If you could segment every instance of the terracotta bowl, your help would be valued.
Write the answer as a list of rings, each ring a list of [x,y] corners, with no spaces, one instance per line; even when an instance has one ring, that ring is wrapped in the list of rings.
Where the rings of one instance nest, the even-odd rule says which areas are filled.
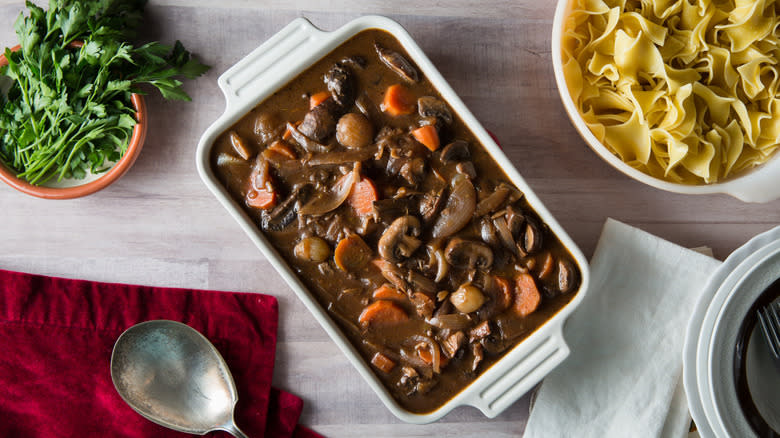
[[[81,197],[94,193],[106,187],[117,180],[128,171],[138,157],[144,143],[148,124],[145,99],[140,94],[132,94],[131,100],[136,112],[135,116],[137,121],[125,153],[106,173],[95,175],[88,174],[84,180],[69,179],[58,182],[54,179],[40,186],[36,186],[16,177],[16,172],[7,167],[4,163],[0,162],[0,179],[12,187],[26,194],[47,199],[69,199]],[[0,55],[0,67],[5,66],[9,63],[4,55]],[[19,50],[21,46],[17,45],[10,50],[14,51]],[[75,47],[79,47],[81,42],[71,44]]]

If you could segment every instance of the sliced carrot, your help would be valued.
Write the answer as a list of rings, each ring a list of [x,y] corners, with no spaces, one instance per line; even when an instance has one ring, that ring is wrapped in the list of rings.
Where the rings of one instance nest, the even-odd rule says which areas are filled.
[[[407,114],[411,114],[414,110],[415,104],[415,100],[414,96],[408,88],[400,84],[395,84],[387,88],[382,105],[381,104],[382,110],[393,116],[398,116]]]
[[[384,300],[378,300],[368,305],[364,309],[359,317],[359,323],[364,326],[388,326],[397,324],[402,322],[408,320],[408,316],[404,310],[396,304],[390,301]]]
[[[395,362],[389,358],[385,355],[379,352],[376,352],[372,359],[371,363],[380,370],[386,373],[390,373],[395,366]]]
[[[346,237],[339,242],[334,252],[334,261],[339,268],[345,271],[353,272],[362,269],[370,260],[372,252],[370,248],[358,235],[353,234]]]
[[[322,103],[330,97],[330,93],[326,92],[327,91],[323,91],[314,94],[310,96],[309,102],[310,110],[316,107]]]
[[[505,310],[509,307],[512,302],[513,298],[512,288],[510,282],[506,278],[498,276],[493,277],[500,290],[500,295],[495,296],[496,302],[494,305],[499,309],[499,313]]]
[[[407,296],[388,283],[385,283],[372,292],[372,297],[377,300],[404,301],[408,300]]]
[[[262,209],[269,209],[276,205],[277,199],[277,195],[275,191],[272,191],[265,189],[256,190],[252,189],[246,194],[246,204],[250,207]]]
[[[276,140],[265,150],[271,153],[276,154],[287,159],[297,159],[297,155],[292,147],[286,141],[282,140]]]
[[[537,276],[541,279],[545,279],[551,275],[553,271],[554,265],[554,258],[550,252],[545,253],[541,268]]]
[[[426,125],[411,131],[412,134],[416,140],[428,148],[429,150],[434,151],[438,149],[440,145],[439,137],[435,127],[432,125]]]
[[[370,179],[363,176],[359,181],[355,183],[347,201],[352,206],[356,213],[362,216],[363,215],[371,214],[373,211],[373,203],[378,199],[378,195],[376,187]]]
[[[282,137],[283,140],[288,140],[292,137],[292,133],[289,129],[285,129],[285,131]],[[301,121],[295,121],[297,122],[293,122],[292,124],[297,127],[298,126],[303,122]]]
[[[534,312],[538,307],[541,301],[541,296],[534,280],[530,274],[526,273],[521,273],[516,278],[515,299],[513,309],[517,315],[524,317]]]

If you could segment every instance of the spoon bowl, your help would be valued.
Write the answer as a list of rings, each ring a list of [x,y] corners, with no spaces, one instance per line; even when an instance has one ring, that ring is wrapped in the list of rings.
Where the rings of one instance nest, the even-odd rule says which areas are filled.
[[[134,325],[121,334],[114,346],[111,361],[111,374],[114,385],[120,395],[136,412],[155,423],[182,432],[202,435],[215,430],[222,430],[241,438],[247,438],[234,423],[234,408],[238,398],[233,378],[224,360],[214,346],[202,334],[185,324],[167,320],[153,320]]]

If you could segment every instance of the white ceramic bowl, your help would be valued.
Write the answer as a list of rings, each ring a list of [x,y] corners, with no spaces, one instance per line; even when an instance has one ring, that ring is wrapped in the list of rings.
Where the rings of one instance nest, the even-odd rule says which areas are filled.
[[[780,198],[780,154],[776,154],[766,163],[756,168],[732,178],[727,179],[722,182],[706,185],[689,185],[670,182],[648,175],[630,166],[613,153],[593,135],[580,114],[568,90],[563,71],[561,46],[564,21],[571,9],[571,0],[559,0],[555,14],[552,33],[552,56],[555,78],[560,96],[566,111],[575,128],[593,151],[619,171],[636,180],[659,189],[684,194],[704,194],[725,193],[746,202],[768,202]]]
[[[735,355],[735,349],[740,337],[740,329],[754,303],[780,275],[780,241],[775,241],[758,251],[763,254],[760,259],[749,263],[748,268],[719,311],[717,317],[717,323],[714,328],[709,345],[708,369],[710,396],[715,409],[718,428],[727,432],[725,436],[736,436],[747,437],[756,435],[743,412],[735,384],[735,371],[738,365]],[[773,379],[768,376],[763,377],[764,384],[774,395],[774,402],[780,400],[777,396],[780,387],[774,386],[778,381],[776,377],[778,371],[773,369]]]
[[[755,237],[732,253],[712,275],[705,286],[688,324],[683,352],[683,381],[691,413],[702,437],[727,437],[734,436],[750,437],[755,436],[739,406],[733,384],[734,345],[738,329],[746,310],[772,281],[780,275],[780,226]]]
[[[469,111],[407,32],[397,23],[385,17],[363,16],[332,32],[322,32],[304,18],[296,19],[224,73],[217,81],[226,98],[226,110],[204,133],[198,145],[197,166],[202,179],[281,275],[388,408],[399,418],[410,423],[426,423],[437,420],[459,405],[473,405],[492,419],[528,391],[569,355],[569,350],[562,337],[562,324],[583,299],[589,282],[589,273],[586,258],[539,200],[490,136]],[[467,387],[438,409],[426,414],[411,413],[398,404],[321,306],[269,243],[256,225],[232,198],[215,176],[210,165],[210,151],[217,136],[227,129],[263,100],[307,68],[360,31],[373,28],[384,30],[395,36],[422,72],[467,125],[512,181],[524,194],[529,204],[571,253],[581,272],[581,285],[574,298],[552,318],[509,352]]]

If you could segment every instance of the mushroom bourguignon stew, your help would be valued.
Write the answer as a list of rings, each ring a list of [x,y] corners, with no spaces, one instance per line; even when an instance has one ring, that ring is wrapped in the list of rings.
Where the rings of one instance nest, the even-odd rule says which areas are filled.
[[[392,34],[372,29],[355,35],[267,99],[216,139],[211,158],[216,175],[345,333],[398,403],[411,412],[428,413],[440,407],[571,300],[580,283],[580,273],[570,254],[531,209],[520,192],[413,63]]]

